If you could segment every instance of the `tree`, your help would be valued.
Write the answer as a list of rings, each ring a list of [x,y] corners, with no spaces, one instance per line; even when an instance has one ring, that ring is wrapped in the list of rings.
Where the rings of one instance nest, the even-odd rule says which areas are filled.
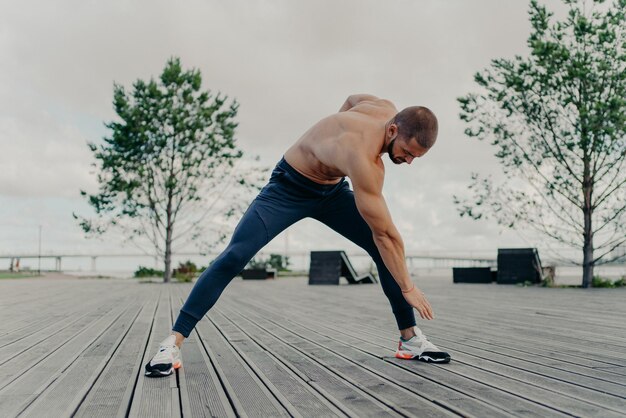
[[[270,254],[269,258],[267,262],[270,267],[274,268],[278,271],[289,271],[288,268],[290,264],[289,257],[278,254]]]
[[[171,275],[171,261],[174,242],[183,247],[206,236],[207,227],[218,236],[214,243],[225,239],[218,224],[242,209],[245,200],[236,195],[257,187],[259,179],[254,177],[256,171],[251,168],[243,170],[238,166],[244,153],[236,146],[235,133],[238,105],[236,101],[227,104],[227,96],[215,95],[201,90],[201,73],[195,69],[183,71],[178,58],[169,59],[158,81],[151,79],[147,82],[138,79],[133,85],[132,93],[127,93],[123,86],[115,84],[113,106],[120,120],[105,124],[111,132],[102,145],[88,144],[97,162],[99,190],[95,195],[81,191],[97,214],[96,219],[88,219],[74,215],[87,235],[100,235],[113,226],[122,228],[129,240],[137,244],[147,240],[164,262],[164,281],[169,282]],[[219,219],[208,227],[205,221],[212,217]]]
[[[615,249],[626,242],[626,168],[624,164],[626,153],[626,0],[616,0],[608,6],[599,1],[564,0],[568,10],[567,17],[557,22],[550,11],[532,0],[529,13],[532,30],[527,43],[530,49],[529,56],[492,60],[490,67],[475,75],[474,80],[482,89],[482,93],[472,93],[458,99],[461,109],[460,118],[468,124],[465,133],[470,137],[489,141],[497,150],[495,155],[503,169],[505,179],[497,185],[490,176],[472,175],[471,197],[453,197],[461,215],[476,219],[493,217],[502,225],[513,228],[529,227],[559,242],[582,250],[582,260],[573,260],[583,267],[583,288],[591,284],[594,266],[616,260]]]

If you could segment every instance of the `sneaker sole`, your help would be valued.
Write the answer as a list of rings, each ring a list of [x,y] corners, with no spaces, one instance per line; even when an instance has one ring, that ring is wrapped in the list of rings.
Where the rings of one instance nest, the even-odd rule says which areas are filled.
[[[170,375],[173,374],[174,370],[179,368],[183,365],[182,364],[181,362],[177,362],[173,367],[166,371],[160,371],[156,369],[149,371],[145,371],[145,376],[152,377],[165,377]]]
[[[450,357],[440,359],[436,359],[426,355],[424,356],[411,354],[407,352],[397,351],[395,355],[396,358],[408,360],[417,359],[429,363],[449,363],[451,359]]]
[[[428,356],[419,356],[418,360],[423,361],[429,363],[438,363],[442,364],[449,363],[451,359],[450,357],[439,359],[432,358]]]

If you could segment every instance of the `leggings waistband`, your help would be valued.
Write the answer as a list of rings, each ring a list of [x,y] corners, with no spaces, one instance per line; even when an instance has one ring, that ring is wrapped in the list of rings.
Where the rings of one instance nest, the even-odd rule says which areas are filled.
[[[288,163],[283,156],[276,166],[292,174],[297,181],[303,183],[309,187],[312,187],[323,191],[327,191],[335,188],[345,181],[345,176],[337,183],[333,184],[324,184],[318,183],[308,178],[299,172]]]

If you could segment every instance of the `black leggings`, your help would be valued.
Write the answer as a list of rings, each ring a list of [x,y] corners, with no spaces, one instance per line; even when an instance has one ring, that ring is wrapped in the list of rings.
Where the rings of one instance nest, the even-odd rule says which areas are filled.
[[[196,324],[210,309],[216,302],[225,288],[235,276],[239,274],[256,253],[277,235],[291,225],[304,218],[311,217],[323,223],[367,251],[376,264],[382,288],[390,303],[399,329],[408,328],[416,324],[413,308],[406,302],[400,288],[386,267],[374,242],[371,230],[358,211],[355,202],[353,193],[345,179],[334,185],[324,185],[316,183],[297,172],[283,158],[276,166],[269,181],[249,207],[237,226],[228,246],[199,277],[180,312],[172,330],[188,337]]]

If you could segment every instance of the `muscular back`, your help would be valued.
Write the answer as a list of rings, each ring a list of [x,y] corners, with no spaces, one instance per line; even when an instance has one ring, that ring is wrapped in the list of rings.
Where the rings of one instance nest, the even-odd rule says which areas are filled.
[[[348,167],[350,160],[364,157],[383,169],[380,154],[384,143],[385,125],[398,111],[390,101],[378,99],[372,96],[365,96],[352,107],[345,105],[340,112],[329,116],[319,121],[303,134],[299,140],[285,152],[284,157],[289,164],[306,177],[321,184],[330,184],[338,182],[341,177],[348,175],[349,171]]]

